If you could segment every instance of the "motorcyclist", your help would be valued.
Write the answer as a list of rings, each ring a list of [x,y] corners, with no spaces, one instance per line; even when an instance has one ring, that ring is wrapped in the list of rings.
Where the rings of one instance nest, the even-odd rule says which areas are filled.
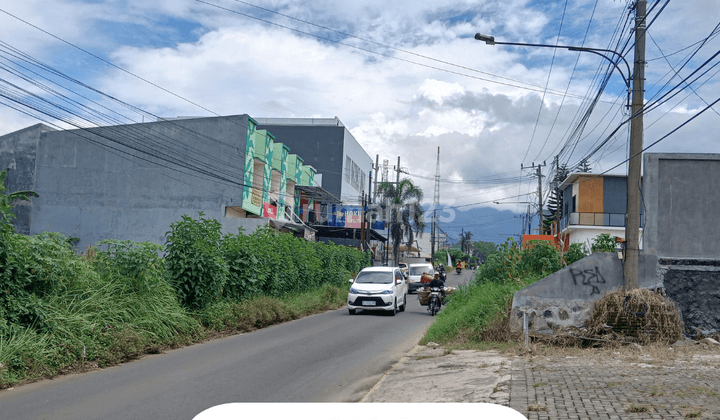
[[[441,279],[439,273],[435,273],[433,280],[428,285],[430,288],[437,287],[441,289],[444,297],[444,286],[445,282]]]
[[[446,274],[445,267],[441,262],[438,266],[438,270],[437,271],[440,275],[440,279],[444,282],[446,279]]]

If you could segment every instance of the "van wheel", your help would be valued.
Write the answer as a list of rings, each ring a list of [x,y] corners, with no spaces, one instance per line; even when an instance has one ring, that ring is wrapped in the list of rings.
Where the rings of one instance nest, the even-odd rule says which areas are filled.
[[[349,314],[351,315],[355,315],[356,313],[356,309],[348,309]]]
[[[395,301],[393,309],[390,314],[391,316],[395,316],[397,314],[398,310],[397,299],[395,299]]]
[[[400,312],[404,312],[406,310],[407,300],[407,294],[405,294],[403,303],[400,307]]]

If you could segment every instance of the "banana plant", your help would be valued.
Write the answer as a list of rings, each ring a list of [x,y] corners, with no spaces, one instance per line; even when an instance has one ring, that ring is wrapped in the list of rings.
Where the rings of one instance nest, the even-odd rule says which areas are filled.
[[[5,168],[0,174],[0,233],[3,234],[13,232],[13,227],[11,222],[16,216],[13,212],[13,207],[12,202],[15,200],[27,200],[31,197],[38,197],[39,195],[33,191],[19,191],[7,194],[5,192],[10,190],[4,186],[9,168]]]

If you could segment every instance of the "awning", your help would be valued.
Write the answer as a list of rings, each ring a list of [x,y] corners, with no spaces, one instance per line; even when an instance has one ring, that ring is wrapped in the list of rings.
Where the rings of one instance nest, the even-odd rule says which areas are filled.
[[[399,252],[408,252],[417,253],[421,252],[421,250],[413,246],[409,247],[405,244],[401,244],[403,245],[399,245],[398,248]]]
[[[356,228],[338,227],[322,225],[313,225],[312,227],[317,230],[316,237],[320,237],[339,238],[361,240],[361,228]],[[365,237],[367,241],[374,240],[383,242],[387,242],[387,238],[381,235],[373,229],[365,229]]]
[[[297,223],[294,223],[286,220],[268,219],[269,223],[275,227],[279,229],[287,228],[304,234],[306,230],[309,230],[316,233],[316,228]]]
[[[298,191],[308,197],[309,199],[323,203],[339,203],[342,202],[329,192],[321,187],[317,186],[304,186],[296,185],[294,190]]]

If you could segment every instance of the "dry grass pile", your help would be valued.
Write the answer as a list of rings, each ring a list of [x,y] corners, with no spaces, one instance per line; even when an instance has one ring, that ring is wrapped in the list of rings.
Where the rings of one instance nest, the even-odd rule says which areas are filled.
[[[654,342],[670,344],[682,338],[683,326],[680,315],[673,301],[665,296],[646,289],[636,289],[630,291],[620,290],[608,293],[596,303],[591,319],[586,324],[587,331],[585,334],[592,337],[615,341],[626,341],[631,340],[643,344]]]

